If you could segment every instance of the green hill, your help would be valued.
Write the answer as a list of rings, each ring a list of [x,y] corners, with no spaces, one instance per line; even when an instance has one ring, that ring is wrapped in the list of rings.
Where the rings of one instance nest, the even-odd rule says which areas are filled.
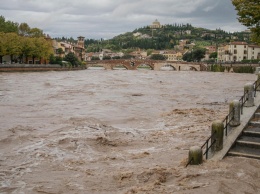
[[[249,41],[249,33],[244,32],[240,32],[230,33],[220,29],[212,30],[207,29],[203,28],[198,28],[194,27],[190,24],[175,24],[171,25],[165,25],[158,29],[153,29],[148,26],[136,29],[134,31],[119,35],[111,39],[107,40],[99,40],[87,39],[85,42],[86,47],[88,52],[96,52],[102,49],[110,49],[114,51],[118,51],[124,49],[131,49],[135,48],[146,49],[154,49],[158,50],[169,49],[173,49],[177,45],[178,45],[180,40],[188,39],[190,42],[194,42],[198,46],[203,46],[214,45],[223,43],[227,43],[231,41]]]

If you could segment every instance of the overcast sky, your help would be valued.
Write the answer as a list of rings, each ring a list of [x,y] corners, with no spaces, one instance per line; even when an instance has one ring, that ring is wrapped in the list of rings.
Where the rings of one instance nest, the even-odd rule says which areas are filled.
[[[0,15],[4,15],[5,19],[20,23],[26,22],[31,27],[36,27],[42,29],[44,33],[49,34],[52,38],[59,37],[72,37],[83,36],[96,39],[103,38],[111,38],[120,34],[134,30],[151,24],[157,18],[161,24],[189,23],[196,27],[202,27],[210,29],[220,28],[229,32],[240,31],[247,29],[237,21],[236,12],[230,0],[1,0],[0,5]]]

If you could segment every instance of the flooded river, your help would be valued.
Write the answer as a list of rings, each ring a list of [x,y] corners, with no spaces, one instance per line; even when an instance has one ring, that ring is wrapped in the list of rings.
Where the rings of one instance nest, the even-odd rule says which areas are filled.
[[[245,83],[256,81],[256,75],[250,74],[242,74],[177,71],[162,71],[140,70],[135,71],[119,70],[108,71],[94,68],[89,70],[62,72],[8,73],[0,73],[0,133],[0,193],[10,193],[29,194],[40,193],[57,194],[61,193],[80,194],[92,194],[169,193],[191,194],[226,193],[260,193],[260,162],[253,159],[235,158],[229,157],[219,162],[207,161],[202,165],[184,168],[190,146],[202,145],[210,133],[210,126],[213,120],[222,119],[227,115],[229,102],[242,96]]]

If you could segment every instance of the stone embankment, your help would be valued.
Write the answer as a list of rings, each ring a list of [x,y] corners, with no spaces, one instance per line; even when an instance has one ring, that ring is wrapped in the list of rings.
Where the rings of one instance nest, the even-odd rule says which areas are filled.
[[[46,65],[38,64],[40,65],[32,64],[1,64],[0,67],[0,72],[29,72],[46,71],[63,71],[78,70],[82,70],[87,68],[85,66],[79,67],[63,67],[57,64],[50,64]]]

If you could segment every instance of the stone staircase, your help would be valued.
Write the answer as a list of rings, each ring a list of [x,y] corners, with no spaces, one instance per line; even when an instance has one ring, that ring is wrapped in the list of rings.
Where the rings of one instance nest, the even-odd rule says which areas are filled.
[[[258,108],[258,110],[254,113],[254,117],[250,120],[247,126],[243,131],[239,137],[237,139],[229,151],[228,150],[227,156],[235,156],[252,158],[260,160],[260,108]]]

